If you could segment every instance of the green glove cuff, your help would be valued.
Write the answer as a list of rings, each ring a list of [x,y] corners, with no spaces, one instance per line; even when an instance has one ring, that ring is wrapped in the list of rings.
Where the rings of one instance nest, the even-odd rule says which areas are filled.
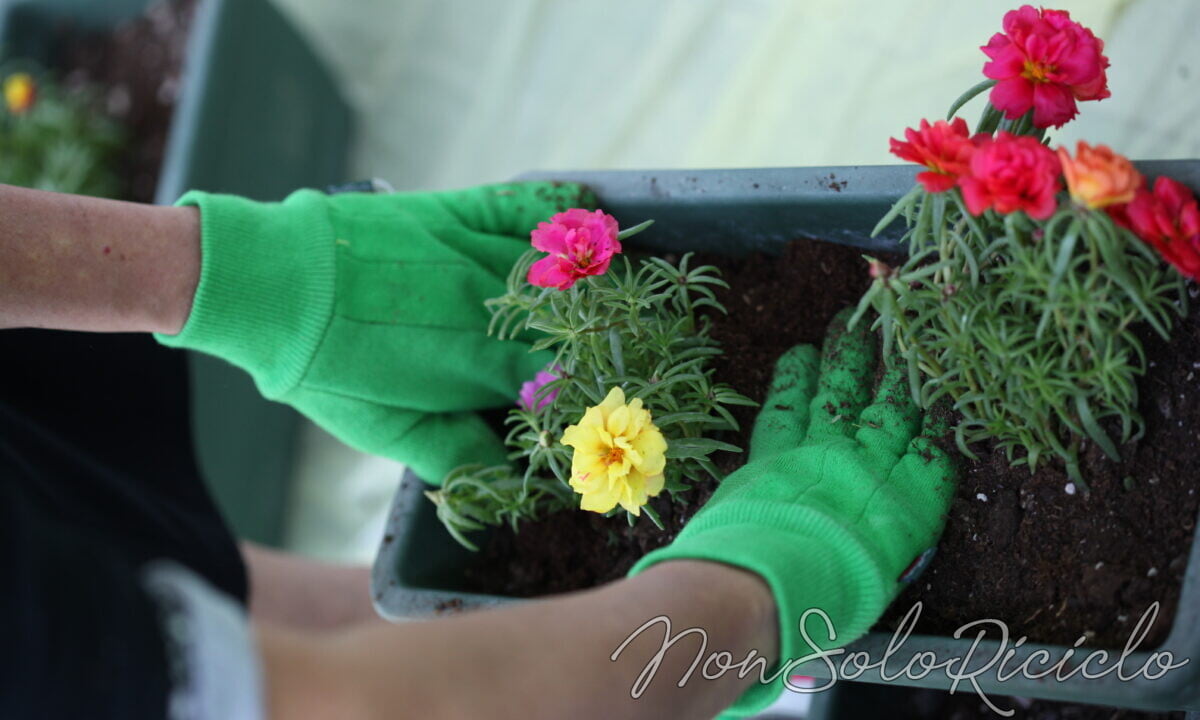
[[[782,664],[811,654],[816,650],[804,641],[799,631],[799,618],[809,608],[819,608],[827,614],[837,634],[837,642],[830,642],[820,618],[810,618],[808,625],[809,639],[821,649],[839,646],[866,633],[894,595],[900,570],[892,575],[885,562],[842,523],[809,507],[741,500],[734,500],[707,507],[688,524],[674,543],[644,556],[628,574],[635,575],[660,562],[683,559],[697,559],[725,563],[757,573],[768,583],[778,606],[780,634],[780,659],[768,674],[778,671]],[[784,675],[769,685],[756,683],[746,690],[728,712],[739,716],[761,711],[779,697],[786,679]]]
[[[200,207],[202,270],[190,315],[179,335],[154,335],[164,345],[190,348],[219,356],[250,372],[263,396],[276,400],[293,388],[306,373],[332,314],[336,278],[334,230],[330,222],[326,195],[314,190],[300,190],[280,203],[260,203],[238,197],[193,191],[184,195],[176,205]]]

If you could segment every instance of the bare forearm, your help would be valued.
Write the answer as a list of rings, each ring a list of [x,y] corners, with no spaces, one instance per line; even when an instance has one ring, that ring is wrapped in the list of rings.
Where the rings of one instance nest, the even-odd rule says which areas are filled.
[[[595,590],[494,611],[381,629],[376,627],[321,637],[314,644],[282,639],[294,651],[286,654],[267,647],[267,676],[273,719],[313,717],[289,675],[323,678],[320,683],[309,682],[313,692],[342,699],[343,716],[370,719],[406,716],[435,717],[606,718],[711,717],[734,700],[753,680],[756,674],[740,680],[734,671],[715,681],[702,679],[699,667],[683,689],[676,686],[700,651],[699,637],[682,640],[666,654],[657,675],[638,700],[629,695],[640,673],[663,645],[662,630],[647,631],[627,645],[615,663],[609,657],[634,631],[659,614],[670,617],[673,634],[694,626],[707,632],[707,653],[728,650],[737,660],[753,649],[774,661],[778,633],[774,604],[766,585],[758,577],[730,567],[704,562],[674,562],[656,566],[642,575]]]
[[[161,207],[32,190],[0,185],[0,322],[0,327],[36,327],[107,332],[132,331],[178,332],[186,320],[199,276],[200,235],[198,214],[194,208]]]
[[[369,568],[320,562],[289,553],[280,552],[249,543],[242,543],[242,551],[249,571],[250,587],[250,609],[253,620],[295,628],[330,629],[365,622],[384,624],[375,612],[369,594]]]

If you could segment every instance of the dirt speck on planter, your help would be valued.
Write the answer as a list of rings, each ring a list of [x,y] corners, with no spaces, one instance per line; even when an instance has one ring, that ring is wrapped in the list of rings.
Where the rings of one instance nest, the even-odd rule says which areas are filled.
[[[453,614],[462,612],[464,604],[461,598],[453,598],[436,603],[434,610],[436,615]]]

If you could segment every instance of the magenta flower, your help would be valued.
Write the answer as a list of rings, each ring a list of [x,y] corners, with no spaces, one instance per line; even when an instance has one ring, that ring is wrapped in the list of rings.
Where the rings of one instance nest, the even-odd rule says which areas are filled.
[[[1066,11],[1039,9],[1026,5],[1005,14],[1003,21],[1004,32],[995,34],[982,50],[989,58],[983,69],[984,76],[998,81],[990,95],[991,104],[1011,119],[1019,118],[1033,108],[1033,124],[1038,128],[1061,127],[1078,113],[1076,101],[1100,100],[1109,97],[1106,73],[1109,61],[1103,54],[1103,42],[1088,29],[1071,19]]]
[[[552,216],[548,222],[541,222],[531,234],[532,245],[537,249],[550,254],[532,265],[527,276],[528,281],[535,286],[567,290],[583,277],[604,274],[608,269],[613,255],[621,252],[621,244],[618,238],[619,228],[615,218],[599,210],[592,212],[579,208],[573,208]]]
[[[558,388],[553,389],[546,393],[539,399],[538,395],[542,388],[549,383],[558,379],[556,375],[546,370],[538,372],[533,380],[524,382],[519,392],[518,405],[525,410],[533,412],[540,411],[555,399],[558,393]],[[560,368],[554,367],[555,371],[561,372]]]

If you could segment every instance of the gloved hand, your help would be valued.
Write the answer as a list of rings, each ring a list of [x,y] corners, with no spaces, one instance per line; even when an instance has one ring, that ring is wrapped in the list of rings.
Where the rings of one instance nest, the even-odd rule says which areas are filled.
[[[876,354],[874,338],[862,327],[846,331],[847,312],[831,322],[820,363],[812,346],[795,346],[779,360],[768,395],[754,426],[748,463],[725,479],[709,501],[684,528],[673,543],[642,558],[630,572],[634,575],[657,563],[677,559],[701,559],[731,564],[759,574],[771,587],[779,612],[781,658],[784,663],[813,653],[799,633],[799,618],[809,608],[821,608],[831,620],[838,637],[830,643],[824,623],[814,616],[807,625],[810,639],[822,650],[844,645],[866,633],[901,587],[900,577],[938,539],[955,488],[952,460],[930,439],[941,434],[928,417],[924,423],[911,398],[903,362],[885,373],[875,397],[871,399]],[[782,680],[771,686],[753,685],[730,710],[736,714],[748,714],[767,706],[782,689]]]
[[[502,443],[471,410],[515,404],[519,386],[549,362],[549,353],[529,354],[529,344],[486,336],[489,315],[483,300],[503,294],[506,278],[519,256],[530,247],[529,233],[537,223],[566,208],[595,206],[592,195],[576,184],[516,183],[440,193],[349,194],[329,196],[313,190],[297,191],[281,203],[258,203],[237,197],[191,192],[178,203],[200,207],[202,268],[191,314],[179,335],[157,337],[163,344],[202,351],[224,359],[250,372],[264,397],[290,404],[354,448],[403,461],[425,480],[438,484],[449,470],[466,462],[500,464],[506,459]]]

